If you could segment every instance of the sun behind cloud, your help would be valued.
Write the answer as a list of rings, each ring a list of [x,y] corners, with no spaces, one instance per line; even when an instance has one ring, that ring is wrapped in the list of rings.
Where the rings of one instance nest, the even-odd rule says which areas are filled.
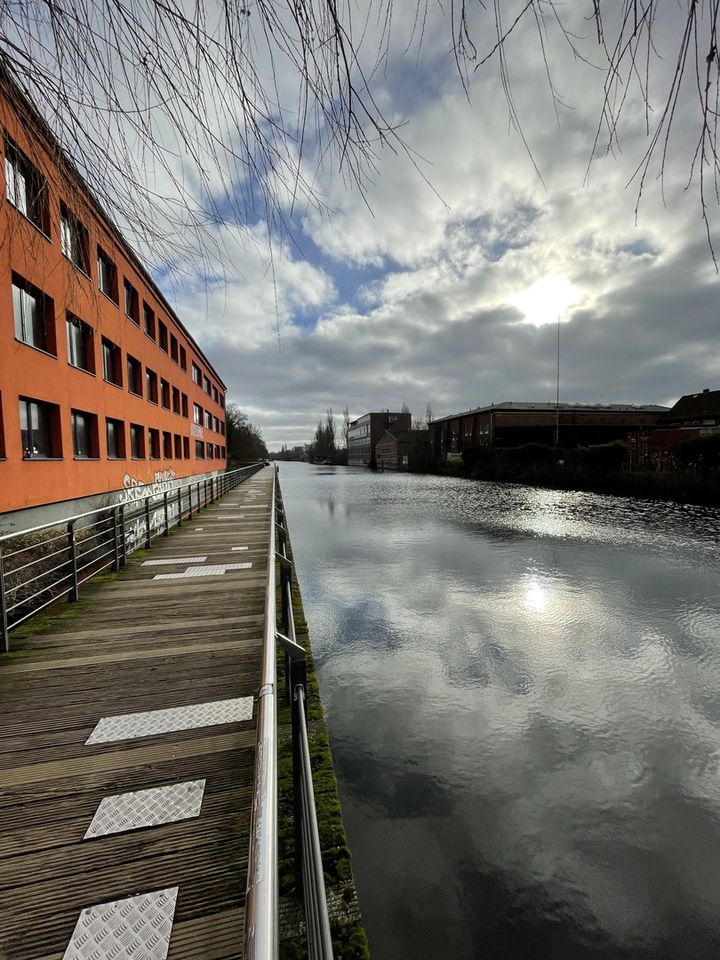
[[[540,327],[546,324],[564,320],[566,312],[581,299],[581,293],[564,274],[548,274],[535,281],[523,291],[510,297],[509,302],[524,314],[524,322]]]

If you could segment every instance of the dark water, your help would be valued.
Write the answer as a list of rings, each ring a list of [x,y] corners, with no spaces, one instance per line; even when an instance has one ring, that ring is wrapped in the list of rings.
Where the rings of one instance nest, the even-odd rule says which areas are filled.
[[[526,488],[282,463],[280,475],[318,665],[361,902],[374,960],[490,958],[581,960],[588,958],[717,959],[720,949],[720,511]]]

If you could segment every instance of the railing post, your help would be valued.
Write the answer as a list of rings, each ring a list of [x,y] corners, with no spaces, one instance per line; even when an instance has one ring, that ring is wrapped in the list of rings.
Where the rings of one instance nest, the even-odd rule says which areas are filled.
[[[119,531],[119,525],[118,521],[119,507],[115,506],[112,511],[113,527],[113,540],[114,558],[112,566],[112,571],[117,572],[120,568],[120,554]]]
[[[75,535],[75,522],[71,521],[67,524],[68,544],[70,559],[72,582],[72,588],[69,595],[69,601],[77,601],[79,592],[78,575],[78,570]]]
[[[192,488],[191,484],[188,484],[188,501],[189,507],[188,520],[192,520],[193,515],[192,494]]]
[[[178,488],[178,499],[177,497],[178,505],[178,520],[177,524],[179,528],[182,524],[182,484]]]
[[[0,653],[4,653],[9,652],[9,637],[7,613],[7,603],[5,591],[5,584],[4,561],[2,551],[0,547]]]
[[[150,549],[152,544],[151,529],[150,497],[149,495],[145,499],[145,516],[146,528],[145,545],[147,549]]]
[[[208,504],[208,491],[207,480],[206,477],[203,481],[204,504],[206,507]]]
[[[168,493],[166,489],[163,496],[164,506],[164,515],[165,523],[164,536],[169,536],[169,521],[168,498]]]
[[[127,559],[127,549],[125,523],[125,505],[121,504],[119,508],[120,535],[121,557],[121,565],[126,567]]]

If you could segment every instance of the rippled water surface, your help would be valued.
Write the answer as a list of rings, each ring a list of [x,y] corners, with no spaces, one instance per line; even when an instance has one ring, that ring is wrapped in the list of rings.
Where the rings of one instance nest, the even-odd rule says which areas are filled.
[[[720,511],[520,487],[282,463],[280,476],[317,661],[361,902],[374,960],[491,958],[579,960],[590,958],[701,960],[720,956]]]

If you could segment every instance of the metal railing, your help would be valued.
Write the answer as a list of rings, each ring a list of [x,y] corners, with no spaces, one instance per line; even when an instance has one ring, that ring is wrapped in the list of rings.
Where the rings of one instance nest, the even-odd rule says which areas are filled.
[[[314,960],[333,960],[333,954],[313,785],[306,712],[306,660],[304,647],[297,643],[292,604],[292,564],[287,553],[287,528],[283,505],[277,496],[277,474],[275,470],[272,489],[271,526],[266,587],[262,686],[259,694],[256,760],[245,919],[244,957],[248,960],[275,960],[279,955],[279,922],[277,836],[278,812],[277,757],[277,668],[276,645],[280,643],[285,653],[287,688],[292,707],[293,769],[296,876],[297,888],[302,890],[309,959]],[[277,629],[277,567],[280,571],[281,616],[284,633]]]
[[[81,585],[106,569],[119,570],[133,551],[141,547],[150,548],[155,537],[168,535],[170,529],[228,492],[263,467],[262,462],[202,479],[180,484],[158,492],[154,483],[128,489],[129,502],[106,506],[20,531],[0,536],[0,653],[8,652],[10,631],[59,599],[78,600]]]

